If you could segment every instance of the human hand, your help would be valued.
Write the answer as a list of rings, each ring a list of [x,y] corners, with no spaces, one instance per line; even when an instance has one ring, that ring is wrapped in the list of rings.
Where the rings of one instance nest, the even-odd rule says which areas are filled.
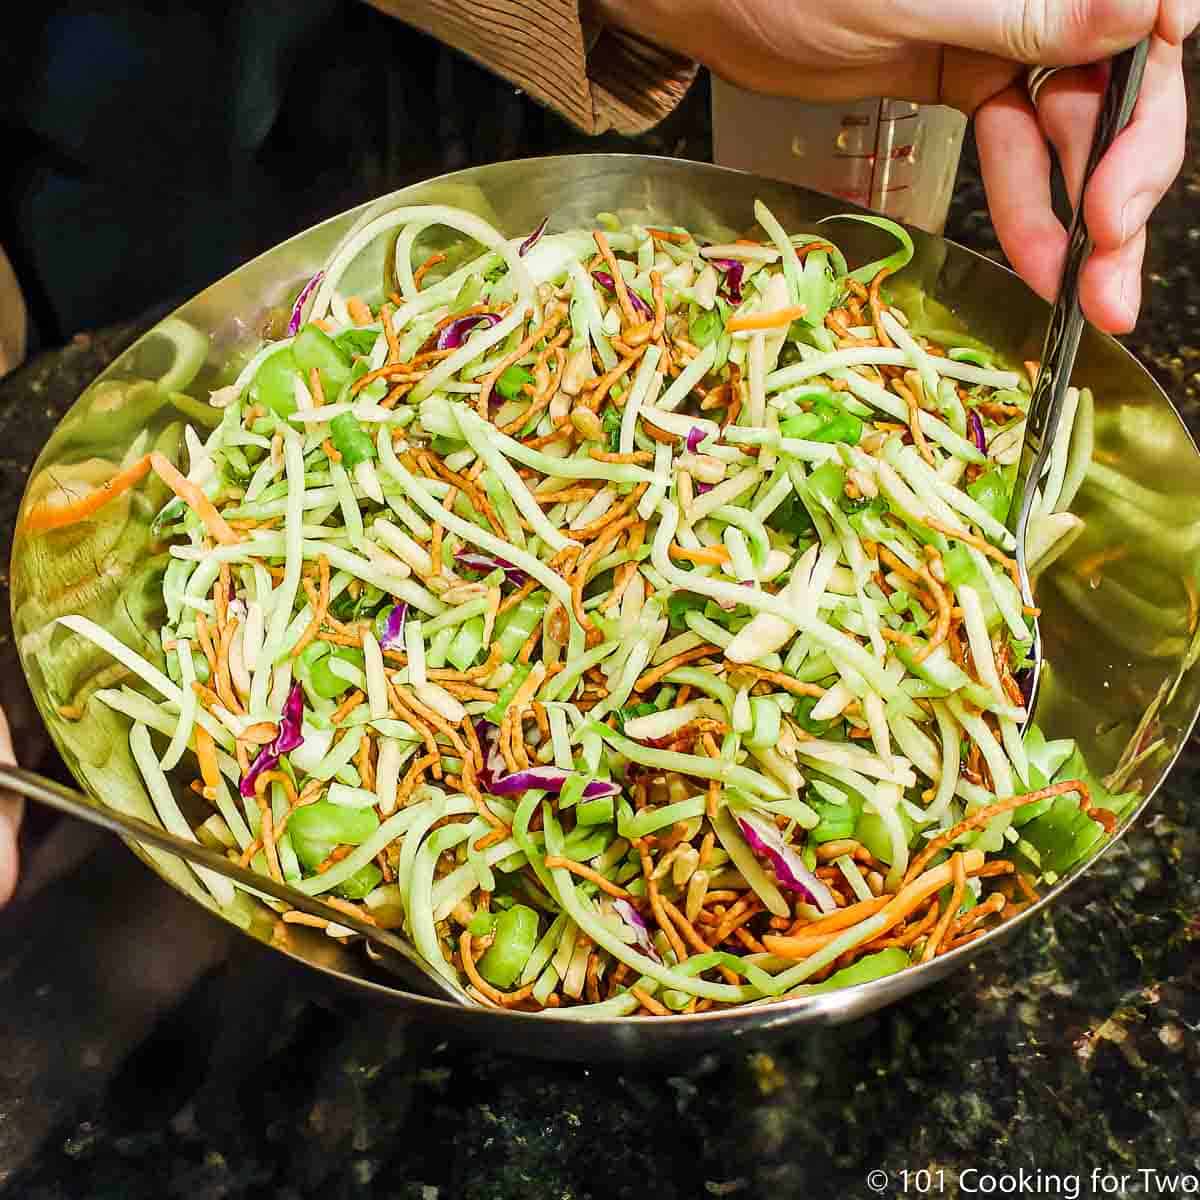
[[[1087,317],[1107,332],[1132,329],[1140,300],[1146,221],[1182,165],[1186,119],[1181,43],[1200,21],[1199,0],[890,0],[845,0],[836,6],[809,0],[595,0],[597,18],[697,59],[733,83],[752,90],[824,102],[879,96],[951,105],[975,117],[980,157],[993,221],[1009,259],[1034,290],[1049,300],[1057,292],[1068,236],[1051,209],[1049,138],[1059,155],[1074,198],[1078,193],[1107,73],[1085,66],[1060,74],[1043,88],[1037,113],[1026,95],[1023,76],[1028,65],[1065,66],[1101,62],[1153,32],[1153,48],[1134,120],[1113,145],[1089,185],[1084,211],[1096,248],[1081,278],[1081,300]]]
[[[23,811],[23,802],[21,798],[0,790],[0,907],[4,906],[11,897],[16,885],[18,870],[17,836]],[[8,724],[2,709],[0,709],[0,763],[15,765],[15,761]]]
[[[2,247],[0,247],[0,378],[19,366],[24,357],[26,348],[27,314],[21,289],[11,265]]]

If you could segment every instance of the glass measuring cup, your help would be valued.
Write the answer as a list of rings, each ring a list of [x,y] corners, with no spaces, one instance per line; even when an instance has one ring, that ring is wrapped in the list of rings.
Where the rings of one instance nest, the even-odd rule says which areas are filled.
[[[714,77],[712,84],[714,160],[717,164],[754,172],[836,196],[939,235],[943,231],[953,190],[967,119],[955,109],[884,99],[824,105],[759,95],[738,89]]]

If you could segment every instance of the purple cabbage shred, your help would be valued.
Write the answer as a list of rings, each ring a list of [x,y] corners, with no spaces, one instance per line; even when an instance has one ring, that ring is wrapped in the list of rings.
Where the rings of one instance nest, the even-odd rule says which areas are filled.
[[[711,264],[723,272],[726,291],[729,300],[735,304],[740,304],[743,299],[742,286],[745,270],[745,264],[739,260],[727,259],[713,259]]]
[[[295,682],[290,689],[279,725],[279,731],[272,741],[261,749],[240,781],[239,790],[242,796],[252,799],[256,793],[255,784],[261,773],[275,769],[283,755],[303,745],[302,726],[304,702],[303,688],[299,682]]]
[[[786,843],[774,827],[739,814],[736,819],[740,831],[755,854],[768,859],[773,867],[776,883],[785,890],[803,895],[823,912],[832,912],[836,905],[828,889],[806,866],[798,853]]]
[[[534,767],[493,779],[489,791],[492,795],[513,795],[535,788],[555,794],[559,793],[566,782],[575,773],[554,767]],[[599,780],[591,780],[584,788],[582,795],[584,800],[619,795],[620,789],[615,783]]]
[[[658,963],[662,960],[651,938],[649,926],[633,904],[626,900],[619,898],[613,901],[613,909],[621,919],[634,932],[637,948]]]
[[[318,271],[304,286],[293,305],[287,327],[287,336],[296,336],[302,324],[302,310],[309,297],[324,277],[324,271]]]
[[[484,313],[460,317],[449,324],[438,335],[436,346],[438,350],[456,349],[462,346],[468,334],[478,327],[492,327],[502,319],[499,315],[494,313]]]
[[[526,573],[506,560],[492,557],[460,548],[455,555],[455,563],[468,570],[484,573],[489,573],[498,569],[503,570],[506,583],[518,587],[523,585],[527,580]]]
[[[519,257],[523,257],[534,247],[544,234],[548,224],[549,216],[546,216],[535,230],[524,240],[519,248],[518,253]]]
[[[981,453],[986,454],[988,448],[983,423],[978,413],[973,410],[968,414],[967,427],[971,439],[977,450]]]
[[[634,308],[642,315],[648,318],[652,318],[654,314],[652,309],[638,293],[631,288],[627,286],[626,291]],[[593,277],[603,287],[610,292],[615,294],[616,288],[612,275],[604,271],[593,271]]]
[[[405,623],[408,609],[408,602],[402,602],[391,609],[388,615],[383,635],[380,641],[381,648],[388,649],[403,645]]]

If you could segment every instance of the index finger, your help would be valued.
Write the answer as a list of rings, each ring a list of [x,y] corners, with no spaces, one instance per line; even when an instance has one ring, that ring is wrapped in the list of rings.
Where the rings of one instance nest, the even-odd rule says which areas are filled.
[[[0,908],[10,899],[16,887],[18,868],[17,835],[23,810],[23,802],[21,798],[0,790]],[[0,708],[0,762],[15,765],[10,733],[4,713]]]

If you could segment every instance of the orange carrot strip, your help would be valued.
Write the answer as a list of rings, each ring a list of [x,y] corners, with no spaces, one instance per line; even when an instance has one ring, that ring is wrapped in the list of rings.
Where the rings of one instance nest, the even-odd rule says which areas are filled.
[[[715,546],[693,549],[680,546],[676,543],[672,543],[669,548],[671,558],[682,559],[700,565],[720,565],[730,560],[730,552],[723,546]]]
[[[195,484],[185,478],[161,453],[154,452],[149,455],[150,465],[162,481],[198,515],[214,539],[223,544],[237,544],[240,540],[211,502]]]
[[[196,744],[196,752],[202,777],[206,790],[212,789],[214,799],[220,784],[220,776],[214,741],[211,735],[198,723],[194,729]]]
[[[875,915],[884,921],[871,937],[878,937],[906,919],[922,903],[952,880],[954,870],[950,863],[944,863],[919,876],[906,885]],[[779,936],[764,934],[762,941],[768,952],[790,958],[805,958],[823,947],[817,943],[827,944],[840,934],[835,932],[812,938]],[[968,873],[979,868],[983,861],[983,854],[977,850],[968,850],[962,854],[962,866]]]
[[[744,331],[773,329],[788,326],[794,321],[807,315],[807,305],[795,305],[765,313],[755,313],[733,318],[726,324],[726,329],[729,333]]]
[[[31,532],[43,532],[68,526],[85,520],[143,479],[150,470],[150,457],[148,454],[120,472],[106,483],[80,499],[64,505],[57,505],[44,501],[28,512],[24,520],[24,527]]]
[[[691,239],[689,234],[647,227],[646,232],[653,238],[657,240],[669,242],[678,245],[684,245]]]

